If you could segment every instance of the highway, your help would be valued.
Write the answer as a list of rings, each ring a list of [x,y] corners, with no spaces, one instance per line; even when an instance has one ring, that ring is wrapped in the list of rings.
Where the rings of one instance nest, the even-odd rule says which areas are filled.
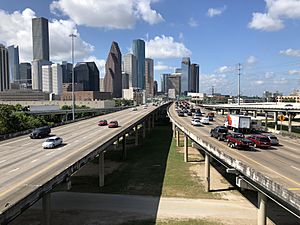
[[[299,146],[300,142],[299,139],[293,139],[286,137],[278,136],[281,146],[273,146],[269,149],[263,149],[257,148],[252,151],[246,150],[239,150],[231,148],[226,145],[226,142],[220,141],[210,136],[210,129],[218,125],[223,125],[224,118],[219,115],[216,115],[215,120],[208,125],[204,125],[200,127],[196,127],[190,124],[191,117],[180,117],[176,114],[174,103],[169,110],[171,117],[175,119],[180,124],[197,136],[219,149],[233,158],[238,160],[248,165],[249,167],[254,168],[265,176],[271,179],[296,195],[300,196],[300,151]]]
[[[7,209],[31,193],[56,176],[100,146],[106,143],[126,129],[146,116],[157,108],[156,106],[149,106],[146,110],[139,106],[137,111],[133,111],[129,109],[81,121],[58,127],[52,129],[51,135],[56,135],[63,138],[63,144],[54,149],[43,149],[42,144],[45,139],[30,139],[28,135],[15,138],[0,142],[0,216]],[[96,124],[101,119],[112,120],[116,120],[120,123],[118,128],[109,128],[106,126],[101,127]]]

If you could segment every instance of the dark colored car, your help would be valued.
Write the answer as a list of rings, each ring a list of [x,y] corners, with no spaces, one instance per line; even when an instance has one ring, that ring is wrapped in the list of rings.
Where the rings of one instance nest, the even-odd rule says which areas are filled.
[[[40,138],[42,138],[48,136],[51,132],[51,128],[48,126],[44,126],[46,127],[35,128],[30,135],[29,135],[31,139]]]
[[[213,112],[209,112],[207,115],[207,116],[209,119],[209,121],[213,121],[214,115],[214,113]]]
[[[118,126],[118,122],[116,121],[110,121],[108,125],[109,128],[117,128]]]
[[[228,135],[226,137],[228,144],[229,147],[234,148],[240,148],[247,149],[251,147],[253,143],[252,142],[252,141],[246,138],[245,138],[244,134],[240,133],[228,133]]]
[[[228,129],[224,126],[218,126],[216,127],[212,129],[211,129],[210,133],[211,137],[214,137],[218,139],[219,140],[225,140],[228,133]]]
[[[178,116],[180,117],[184,117],[184,112],[182,111],[178,111]]]
[[[190,111],[188,111],[187,114],[188,116],[192,116],[192,112]]]
[[[265,148],[269,148],[271,145],[271,143],[268,137],[264,135],[253,135],[246,137],[253,142],[253,145],[256,149],[256,147]]]
[[[107,120],[101,120],[98,122],[98,126],[104,126],[108,125],[108,124]]]

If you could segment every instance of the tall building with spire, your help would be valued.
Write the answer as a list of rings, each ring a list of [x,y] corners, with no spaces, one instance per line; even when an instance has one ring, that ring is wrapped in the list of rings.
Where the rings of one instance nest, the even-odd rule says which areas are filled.
[[[135,40],[133,40],[132,47],[133,53],[136,57],[137,61],[137,87],[141,89],[145,89],[145,43],[143,40],[139,39]]]
[[[122,72],[121,68],[122,58],[120,50],[117,42],[112,42],[112,45],[107,58],[105,66],[105,71],[106,71],[104,79],[104,88],[105,92],[111,92],[113,97],[117,98],[121,98],[122,96]]]

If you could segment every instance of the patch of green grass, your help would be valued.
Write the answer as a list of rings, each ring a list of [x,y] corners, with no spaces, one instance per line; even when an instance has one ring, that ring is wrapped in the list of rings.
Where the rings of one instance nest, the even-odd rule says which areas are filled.
[[[139,220],[129,221],[125,223],[120,224],[122,225],[222,225],[222,223],[212,221],[201,219],[193,219],[183,220],[179,220],[171,219],[173,220],[168,220],[158,221],[156,222],[152,220]]]
[[[171,144],[168,158],[168,162],[164,179],[163,190],[162,195],[166,197],[174,197],[197,198],[218,198],[218,194],[209,193],[205,192],[202,184],[190,175],[189,169],[191,165],[183,161],[183,153],[178,152],[177,149],[175,140],[173,140]]]

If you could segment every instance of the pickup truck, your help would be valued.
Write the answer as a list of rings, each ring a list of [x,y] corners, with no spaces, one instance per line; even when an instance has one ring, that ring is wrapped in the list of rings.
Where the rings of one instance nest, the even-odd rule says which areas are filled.
[[[214,137],[218,139],[219,140],[225,140],[228,132],[228,129],[226,127],[222,126],[218,126],[216,127],[212,129],[211,129],[210,133],[211,137]]]
[[[253,144],[252,141],[246,138],[245,138],[244,134],[240,133],[228,133],[228,135],[226,137],[228,144],[229,147],[234,148],[238,148],[247,149],[251,148]]]

